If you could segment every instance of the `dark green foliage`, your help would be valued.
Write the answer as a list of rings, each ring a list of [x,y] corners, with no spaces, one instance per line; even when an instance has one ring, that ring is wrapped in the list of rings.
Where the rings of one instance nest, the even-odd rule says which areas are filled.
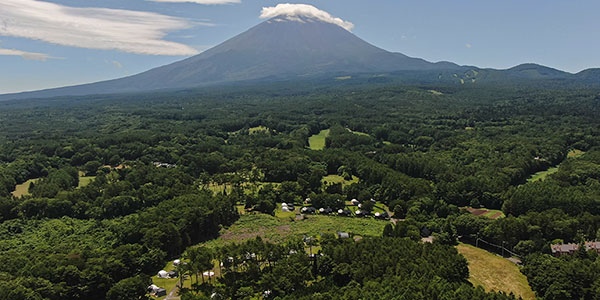
[[[139,300],[148,299],[147,295],[147,288],[152,282],[150,278],[141,276],[134,277],[128,278],[122,280],[118,282],[108,291],[107,296],[107,300]]]
[[[223,279],[224,293],[233,299],[259,295],[268,287],[284,299],[505,299],[505,295],[489,294],[466,285],[465,263],[450,249],[460,235],[466,239],[479,237],[525,255],[547,252],[552,241],[576,242],[597,239],[600,226],[600,107],[597,90],[547,90],[516,88],[403,87],[390,85],[347,86],[313,89],[282,84],[215,91],[190,91],[178,93],[1,102],[0,109],[0,264],[4,266],[0,288],[0,299],[105,299],[108,290],[134,298],[126,292],[138,275],[151,275],[164,266],[166,258],[178,257],[190,246],[217,236],[221,228],[237,220],[235,204],[273,215],[279,202],[300,204],[309,196],[317,208],[344,208],[344,201],[358,198],[369,211],[371,198],[387,205],[395,217],[406,220],[385,227],[384,238],[349,244],[333,242],[323,248],[325,256],[315,265],[303,255],[289,256],[289,249],[302,254],[301,246],[259,244],[261,250],[238,244],[227,252],[236,259]],[[533,285],[549,299],[564,297],[587,297],[600,285],[579,275],[597,271],[591,267],[572,273],[577,282],[564,287],[557,283]],[[509,217],[496,220],[476,217],[458,209],[468,205],[502,209]],[[324,151],[307,149],[308,136],[330,128]],[[526,260],[527,275],[536,282],[535,276],[554,277],[534,260]],[[558,171],[542,182],[525,183],[529,175],[559,164]],[[321,183],[324,176],[335,174],[360,181],[347,186]],[[17,199],[11,195],[16,184],[39,178],[26,195]],[[439,242],[424,246],[411,242],[429,230]],[[78,188],[78,171],[96,177],[88,186]],[[597,263],[579,252],[568,264]],[[258,264],[250,264],[244,257],[252,252],[261,253]],[[579,158],[565,158],[572,148],[587,152]],[[223,188],[217,193],[209,192],[215,185]],[[250,127],[267,129],[250,133]]]

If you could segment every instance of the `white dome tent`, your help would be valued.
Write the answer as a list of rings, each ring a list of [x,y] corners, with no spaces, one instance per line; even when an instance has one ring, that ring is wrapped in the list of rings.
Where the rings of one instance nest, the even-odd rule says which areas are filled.
[[[162,270],[158,272],[158,278],[164,279],[168,278],[168,272],[164,270]]]

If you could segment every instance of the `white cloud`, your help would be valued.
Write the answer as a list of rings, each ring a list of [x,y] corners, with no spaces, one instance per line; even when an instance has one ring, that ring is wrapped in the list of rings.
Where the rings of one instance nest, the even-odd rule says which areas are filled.
[[[112,50],[141,54],[162,55],[191,55],[199,53],[193,48],[180,43],[169,41],[163,39],[168,32],[188,28],[194,25],[184,19],[148,12],[101,8],[75,8],[47,2],[30,0],[0,0],[0,35],[27,38],[61,45],[93,49]],[[206,23],[194,23],[201,25],[213,25]]]
[[[274,7],[263,7],[260,17],[264,19],[277,17],[280,16],[284,16],[291,20],[300,20],[299,17],[305,17],[314,18],[319,20],[337,25],[349,31],[354,27],[353,23],[331,16],[330,14],[311,5],[303,4],[291,4],[288,3],[284,4],[279,4]]]
[[[209,5],[214,4],[222,4],[239,3],[242,1],[240,0],[148,0],[146,1],[156,2],[177,3],[193,3]]]
[[[48,59],[62,59],[60,58],[51,56],[47,54],[39,53],[29,52],[13,49],[6,49],[0,48],[0,55],[7,56],[20,56],[24,59],[29,60],[46,61]]]

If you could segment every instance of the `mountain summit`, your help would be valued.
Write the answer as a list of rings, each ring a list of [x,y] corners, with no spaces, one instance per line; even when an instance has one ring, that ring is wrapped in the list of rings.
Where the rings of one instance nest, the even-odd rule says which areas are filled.
[[[398,53],[392,53],[367,43],[350,32],[353,24],[331,16],[327,13],[308,5],[281,4],[275,7],[263,9],[262,17],[268,19],[247,31],[232,38],[217,46],[190,58],[125,78],[77,86],[26,93],[12,96],[40,97],[150,91],[160,89],[171,89],[195,87],[220,83],[267,79],[296,79],[327,74],[338,75],[409,70],[432,70],[457,68],[457,65],[450,63],[432,63]]]
[[[264,81],[343,77],[349,75],[390,73],[414,84],[436,83],[473,84],[485,83],[492,84],[520,84],[531,81],[551,81],[550,84],[572,82],[596,85],[600,84],[600,70],[586,70],[576,75],[534,64],[523,64],[507,70],[482,69],[474,67],[461,66],[448,62],[434,63],[381,49],[364,41],[352,33],[353,24],[309,5],[301,4],[280,4],[274,7],[263,8],[261,16],[266,21],[198,55],[135,75],[124,78],[82,85],[16,94],[0,95],[0,100],[62,96],[143,92],[165,89],[193,88],[217,84],[250,81]]]

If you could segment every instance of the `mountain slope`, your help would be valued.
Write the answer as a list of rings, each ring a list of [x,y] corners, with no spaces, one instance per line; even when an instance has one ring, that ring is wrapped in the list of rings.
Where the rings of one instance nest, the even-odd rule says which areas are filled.
[[[454,64],[445,62],[435,63],[397,53],[392,53],[369,44],[343,28],[333,24],[306,17],[299,17],[292,21],[283,17],[276,17],[258,25],[239,35],[219,45],[200,54],[169,65],[156,68],[134,76],[91,84],[12,95],[13,98],[58,96],[149,91],[159,89],[172,89],[203,86],[210,84],[263,79],[294,79],[326,74],[342,74],[388,72],[403,70],[417,71],[422,70],[455,69],[460,67]]]

